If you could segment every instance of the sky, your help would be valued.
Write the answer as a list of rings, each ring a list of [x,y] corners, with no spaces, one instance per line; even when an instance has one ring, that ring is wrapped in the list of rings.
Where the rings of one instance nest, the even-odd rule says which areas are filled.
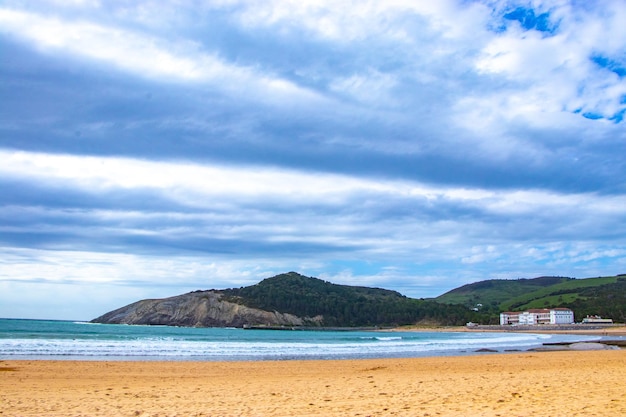
[[[489,279],[516,279],[552,275],[582,278],[626,273],[626,1],[456,0],[423,1],[231,0],[184,1],[2,0],[0,12],[0,317],[87,320],[140,299],[168,297],[199,289],[219,289],[251,285],[280,273],[294,271],[340,284],[382,287],[416,298],[435,297],[464,284]]]

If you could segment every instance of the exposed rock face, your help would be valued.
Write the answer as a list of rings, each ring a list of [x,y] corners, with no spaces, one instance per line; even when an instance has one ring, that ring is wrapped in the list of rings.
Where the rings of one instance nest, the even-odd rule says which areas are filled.
[[[162,325],[196,327],[242,327],[247,325],[288,326],[298,326],[315,324],[316,319],[302,318],[290,314],[260,310],[235,303],[221,300],[222,294],[215,291],[199,291],[168,298],[142,300],[112,311],[91,321],[95,323],[124,324]]]

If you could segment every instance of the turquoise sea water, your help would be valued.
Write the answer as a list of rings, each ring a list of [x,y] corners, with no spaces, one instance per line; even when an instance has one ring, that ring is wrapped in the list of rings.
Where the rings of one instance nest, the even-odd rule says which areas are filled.
[[[541,345],[546,342],[592,340],[601,338],[592,336],[548,335],[518,333],[430,332],[318,331],[247,330],[230,328],[189,328],[162,326],[140,326],[93,324],[82,322],[32,320],[0,319],[0,359],[150,360],[181,360],[185,361],[327,359],[378,358],[412,357],[475,354],[477,349],[486,348],[502,352],[515,349],[524,350]]]

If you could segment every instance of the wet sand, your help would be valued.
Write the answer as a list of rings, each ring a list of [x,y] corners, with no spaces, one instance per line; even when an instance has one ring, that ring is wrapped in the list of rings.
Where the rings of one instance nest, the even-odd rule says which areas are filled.
[[[519,353],[433,358],[321,361],[239,362],[143,362],[57,361],[0,361],[0,416],[406,416],[609,416],[626,415],[626,349],[608,351]]]

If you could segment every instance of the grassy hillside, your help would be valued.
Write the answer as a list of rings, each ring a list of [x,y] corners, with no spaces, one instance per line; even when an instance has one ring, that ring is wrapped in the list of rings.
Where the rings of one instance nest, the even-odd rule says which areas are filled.
[[[555,285],[572,281],[572,278],[560,277],[541,277],[532,279],[504,280],[487,280],[465,285],[461,287],[454,289],[436,298],[436,301],[451,304],[462,304],[469,308],[473,307],[477,304],[482,304],[485,306],[493,306],[499,309],[501,304],[506,300],[522,297],[526,294],[531,293]]]
[[[576,320],[580,320],[588,315],[599,315],[612,318],[616,321],[626,321],[626,276],[613,276],[596,278],[578,279],[555,277],[544,277],[533,279],[507,280],[489,280],[467,285],[451,291],[434,300],[446,303],[460,303],[469,308],[474,308],[478,304],[484,304],[480,309],[483,315],[482,320],[489,320],[493,322],[496,314],[502,311],[517,311],[534,308],[569,307],[575,312]]]
[[[540,288],[536,290],[510,299],[500,304],[501,308],[508,310],[515,310],[533,308],[543,308],[554,303],[571,302],[586,297],[580,293],[585,289],[610,284],[616,284],[618,277],[614,276],[612,277],[605,277],[570,280],[545,287]]]

